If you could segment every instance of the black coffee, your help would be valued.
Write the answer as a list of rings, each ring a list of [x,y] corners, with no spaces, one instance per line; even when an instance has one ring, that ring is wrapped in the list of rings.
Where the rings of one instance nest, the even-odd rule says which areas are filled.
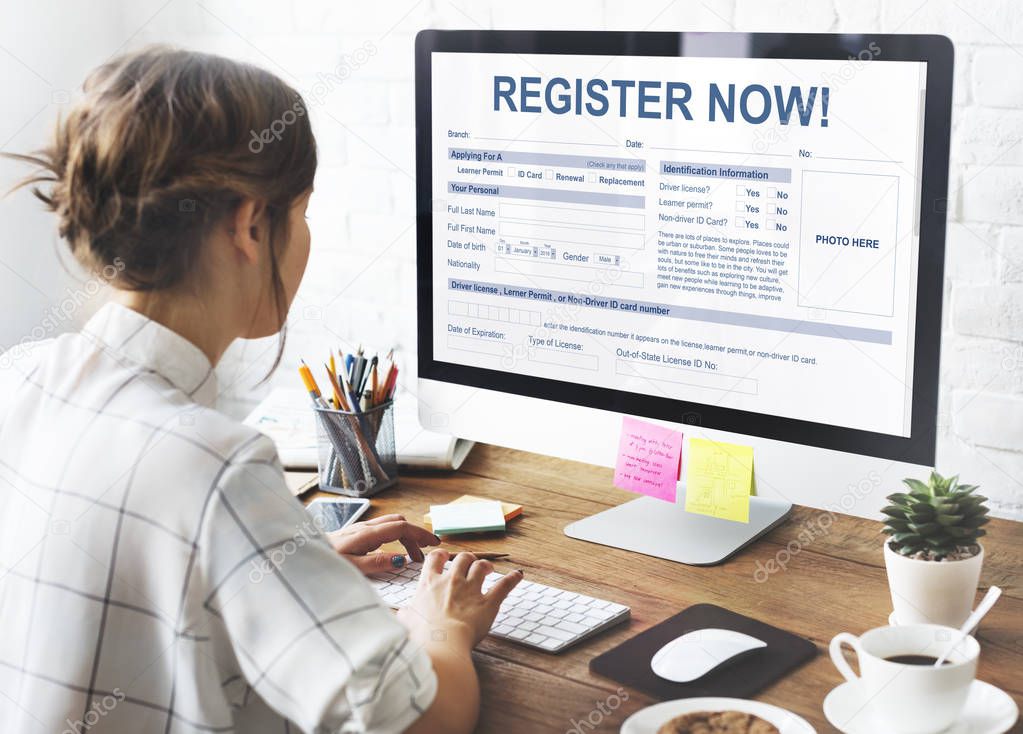
[[[927,666],[933,666],[937,662],[937,658],[932,656],[911,654],[897,655],[884,658],[890,662],[908,665]],[[942,664],[950,664],[947,660]]]

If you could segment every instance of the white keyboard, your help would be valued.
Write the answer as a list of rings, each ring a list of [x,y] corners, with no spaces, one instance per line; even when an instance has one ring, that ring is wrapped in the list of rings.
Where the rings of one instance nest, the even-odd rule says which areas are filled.
[[[489,634],[548,652],[559,652],[576,643],[606,629],[630,619],[630,607],[533,582],[522,580],[511,592],[501,607]],[[422,563],[409,562],[404,570],[370,577],[370,581],[384,601],[393,608],[399,608],[409,601],[414,594]],[[503,575],[493,571],[484,581],[483,590],[487,591]]]

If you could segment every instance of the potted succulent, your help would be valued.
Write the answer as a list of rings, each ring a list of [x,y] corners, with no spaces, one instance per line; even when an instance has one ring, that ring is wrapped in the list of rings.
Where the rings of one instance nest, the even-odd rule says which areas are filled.
[[[960,484],[957,476],[946,478],[932,471],[928,483],[908,478],[903,481],[910,491],[893,494],[887,498],[890,504],[881,510],[885,517],[884,532],[889,536],[884,545],[885,562],[894,611],[892,622],[897,624],[928,623],[958,627],[965,621],[973,606],[985,551],[977,540],[986,533],[982,526],[988,522],[987,498],[975,493],[976,485]]]

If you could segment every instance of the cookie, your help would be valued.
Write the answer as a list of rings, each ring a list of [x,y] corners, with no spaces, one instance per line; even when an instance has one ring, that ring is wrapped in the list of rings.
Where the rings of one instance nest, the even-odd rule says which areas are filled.
[[[708,712],[704,711],[680,715],[668,721],[659,728],[657,734],[780,734],[779,730],[768,722],[754,715],[736,711]]]

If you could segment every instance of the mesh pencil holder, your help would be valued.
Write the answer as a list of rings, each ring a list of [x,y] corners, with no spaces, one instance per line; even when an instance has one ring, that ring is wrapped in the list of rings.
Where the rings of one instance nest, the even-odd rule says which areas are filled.
[[[323,408],[313,408],[316,414],[319,484],[322,491],[356,497],[371,496],[395,484],[399,478],[394,432],[393,401],[388,402],[359,413]]]

